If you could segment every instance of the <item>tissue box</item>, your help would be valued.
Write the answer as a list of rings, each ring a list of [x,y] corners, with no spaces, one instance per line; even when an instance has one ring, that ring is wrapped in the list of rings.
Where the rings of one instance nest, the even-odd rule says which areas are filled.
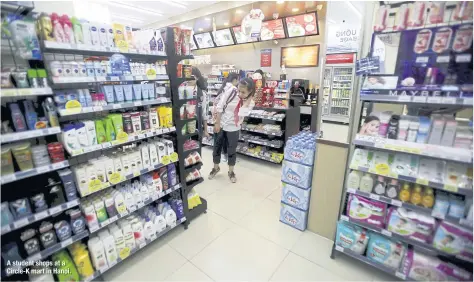
[[[307,213],[304,211],[295,208],[285,204],[286,203],[281,203],[280,216],[280,221],[290,226],[300,230],[303,231],[306,229],[307,223]]]
[[[312,176],[312,167],[284,160],[282,168],[282,176],[281,180],[286,183],[294,185],[300,188],[307,189],[311,188]]]
[[[293,162],[312,166],[314,162],[314,153],[315,151],[313,147],[313,149],[309,149],[297,148],[285,146],[284,155],[285,160],[288,160]]]
[[[309,206],[310,196],[310,190],[305,190],[292,185],[286,183],[282,183],[282,190],[281,201],[293,207],[303,210],[307,211]]]

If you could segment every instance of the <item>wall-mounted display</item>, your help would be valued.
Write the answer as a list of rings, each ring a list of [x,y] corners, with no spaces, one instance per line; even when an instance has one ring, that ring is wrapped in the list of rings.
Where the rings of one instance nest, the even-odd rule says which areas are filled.
[[[237,44],[239,44],[257,42],[257,38],[252,38],[241,31],[241,26],[235,26],[237,27],[232,27],[232,29],[234,33]]]
[[[262,23],[261,36],[260,40],[264,41],[266,40],[281,39],[286,38],[283,23],[283,19],[275,19],[277,20],[273,20],[267,21]]]
[[[319,51],[320,45],[316,44],[314,45],[310,45],[290,47],[281,47],[281,65],[285,65],[285,67],[317,67],[319,63]]]
[[[207,33],[195,34],[194,36],[197,46],[200,49],[210,48],[215,47],[215,46],[210,33],[209,32],[205,32]]]
[[[217,47],[223,46],[234,45],[235,43],[232,36],[231,32],[229,28],[226,29],[218,30],[215,32],[214,41]]]
[[[192,50],[197,50],[198,49],[194,41],[194,39],[192,39],[191,41],[190,39],[191,49]]]
[[[311,14],[306,14],[294,16],[287,17],[285,18],[287,30],[287,33],[289,38],[302,36],[319,35],[319,31],[317,19],[317,13],[309,13]]]

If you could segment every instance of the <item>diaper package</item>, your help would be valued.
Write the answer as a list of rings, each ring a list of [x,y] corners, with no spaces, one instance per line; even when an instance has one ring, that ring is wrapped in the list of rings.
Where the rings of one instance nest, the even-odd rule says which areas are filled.
[[[370,224],[384,229],[384,225],[385,213],[387,208],[386,204],[381,202],[375,201],[362,197],[358,195],[351,194],[348,201],[347,208],[347,215],[352,219],[360,222]]]
[[[280,214],[280,221],[293,227],[302,231],[306,230],[307,222],[307,213],[301,210],[292,207],[284,203],[281,203]]]
[[[336,240],[336,245],[349,249],[354,252],[361,255],[364,253],[368,243],[369,236],[365,229],[358,226],[356,226],[344,221],[339,221],[337,225]]]
[[[399,269],[403,258],[407,249],[407,245],[401,242],[395,242],[385,237],[375,233],[370,233],[369,236],[370,237],[367,248],[367,253],[366,255],[368,259],[382,264],[394,270]]]
[[[390,231],[411,239],[425,243],[431,242],[432,235],[436,224],[436,222],[434,218],[430,216],[418,213],[414,211],[409,211],[403,208],[390,207],[387,214],[388,220],[388,225],[387,229]]]
[[[294,185],[300,188],[307,189],[311,188],[312,176],[312,166],[308,166],[284,160],[282,168],[282,176],[281,180],[286,183]]]
[[[433,246],[438,249],[451,254],[456,255],[463,258],[472,259],[473,253],[473,235],[471,230],[466,229],[450,223],[442,221],[438,227],[434,236],[433,242]]]
[[[289,184],[285,183],[282,182],[282,190],[281,201],[289,205],[299,209],[307,211],[309,207],[310,195],[310,189],[306,190],[297,187]]]
[[[410,280],[423,281],[472,281],[473,277],[472,274],[449,263],[444,262],[435,257],[430,256],[411,250],[408,250],[402,266],[402,271]]]

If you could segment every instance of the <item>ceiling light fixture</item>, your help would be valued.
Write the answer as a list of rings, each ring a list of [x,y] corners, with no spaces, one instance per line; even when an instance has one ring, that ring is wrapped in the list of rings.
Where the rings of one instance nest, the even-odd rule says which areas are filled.
[[[238,14],[242,14],[244,12],[241,10],[236,10],[237,15]]]
[[[207,17],[204,19],[207,21],[211,21],[211,18]]]
[[[360,18],[362,18],[362,15],[360,11],[349,1],[345,1],[345,3],[349,5],[355,12],[359,17]]]
[[[227,22],[225,22],[224,25],[227,26],[230,24]]]
[[[116,1],[112,1],[107,3],[112,6],[120,7],[133,10],[138,12],[145,13],[157,16],[163,16],[162,12],[160,11],[153,10],[141,8],[137,6],[131,5],[132,4]]]
[[[292,12],[298,12],[299,10],[299,8],[294,8],[293,7]]]
[[[176,1],[171,1],[167,0],[169,1],[157,1],[160,2],[173,6],[181,8],[187,8],[187,6],[181,3],[175,2]],[[182,0],[181,2],[183,2]]]
[[[282,4],[286,1],[282,0],[278,0],[277,3],[278,4]]]
[[[139,23],[143,23],[144,21],[140,19],[135,18],[121,15],[115,14],[111,14],[111,17],[116,18],[118,18],[130,21]]]

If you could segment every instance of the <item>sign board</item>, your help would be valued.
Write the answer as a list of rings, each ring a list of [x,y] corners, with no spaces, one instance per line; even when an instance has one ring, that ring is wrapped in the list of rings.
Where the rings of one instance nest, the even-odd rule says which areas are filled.
[[[338,64],[350,64],[354,63],[354,57],[355,57],[354,53],[349,53],[347,54],[328,54],[326,57],[326,63],[327,65]]]
[[[260,63],[261,67],[271,67],[272,51],[272,49],[262,49],[261,52],[261,59]]]
[[[374,73],[379,71],[380,65],[379,57],[377,56],[375,57],[371,57],[363,58],[359,60],[356,61],[356,75],[360,76],[361,75]]]
[[[327,43],[327,53],[340,53],[357,52],[359,47],[360,31],[360,25],[355,26],[352,24],[328,24]]]
[[[317,67],[319,63],[319,44],[309,45],[289,47],[281,47],[281,65],[283,65],[287,68],[292,67]]]

